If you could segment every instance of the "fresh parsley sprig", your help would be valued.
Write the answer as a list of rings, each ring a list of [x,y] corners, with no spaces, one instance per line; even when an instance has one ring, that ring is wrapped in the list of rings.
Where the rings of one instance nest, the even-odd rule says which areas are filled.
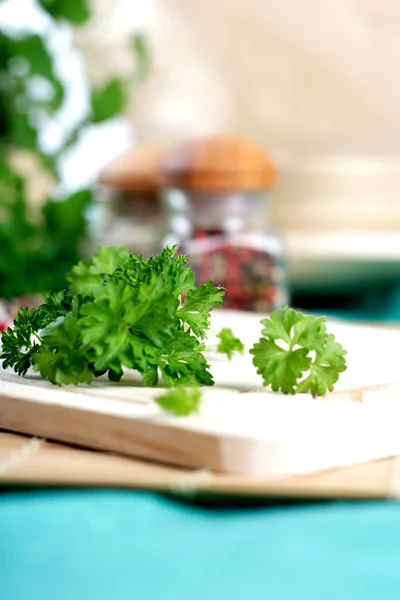
[[[213,381],[208,364],[203,354],[204,346],[202,339],[206,337],[212,309],[222,305],[224,290],[215,286],[210,282],[197,287],[194,283],[194,276],[185,256],[175,256],[176,247],[164,249],[158,256],[147,259],[130,254],[123,247],[103,247],[88,261],[81,261],[69,274],[70,292],[50,293],[43,296],[45,303],[32,311],[21,309],[14,323],[14,327],[3,334],[1,359],[4,367],[12,367],[21,376],[31,367],[43,377],[58,385],[67,384],[90,383],[94,377],[107,373],[111,381],[118,381],[122,376],[124,367],[138,371],[142,375],[144,385],[155,386],[160,375],[169,386],[192,385],[212,385]]]
[[[299,312],[285,306],[271,313],[270,317],[261,321],[263,327],[262,331],[263,335],[250,351],[253,356],[253,362],[259,374],[263,377],[264,386],[271,385],[273,391],[281,391],[286,394],[305,393],[309,392],[314,396],[322,396],[328,391],[332,391],[340,373],[347,369],[344,355],[348,353],[336,342],[334,336],[326,331],[326,317],[320,317],[306,316]]]
[[[2,333],[1,359],[5,368],[11,367],[21,376],[31,367],[44,378],[57,385],[91,383],[94,378],[107,373],[110,380],[119,382],[125,367],[140,372],[145,386],[156,386],[160,376],[171,390],[156,400],[165,410],[177,415],[185,415],[197,410],[201,396],[198,386],[214,384],[204,352],[206,339],[209,332],[211,311],[222,304],[224,290],[211,283],[195,286],[194,276],[185,256],[176,255],[176,247],[166,248],[158,255],[147,259],[130,254],[124,247],[102,247],[89,261],[82,261],[72,269],[68,277],[70,291],[43,294],[43,305],[34,309],[20,308],[12,328]],[[265,385],[287,394],[310,392],[314,396],[332,391],[340,373],[346,369],[345,351],[326,330],[325,317],[306,316],[285,305],[262,321],[262,338],[252,347],[253,362]],[[231,358],[235,352],[244,353],[244,345],[228,327],[217,333],[217,351]]]

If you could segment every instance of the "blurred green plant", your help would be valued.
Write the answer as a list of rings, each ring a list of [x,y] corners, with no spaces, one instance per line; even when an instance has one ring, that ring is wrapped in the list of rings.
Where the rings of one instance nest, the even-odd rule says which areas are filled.
[[[92,190],[86,189],[80,190],[65,198],[46,198],[34,216],[28,200],[28,182],[14,164],[12,157],[22,151],[33,156],[41,167],[58,181],[58,161],[65,150],[73,147],[84,127],[106,121],[122,113],[128,97],[128,90],[133,83],[141,83],[149,71],[149,54],[146,37],[136,34],[131,42],[136,64],[135,72],[127,79],[114,77],[101,87],[90,89],[91,110],[69,134],[56,152],[44,153],[39,144],[39,131],[43,118],[54,117],[64,101],[66,89],[55,68],[55,59],[41,34],[12,34],[0,27],[0,298],[10,298],[27,294],[35,294],[49,289],[58,290],[63,288],[67,271],[80,257],[82,243],[86,234],[86,211],[92,200]],[[92,17],[88,0],[36,0],[37,4],[46,12],[56,26],[66,22],[75,26],[83,25]],[[33,93],[34,86],[39,84],[41,93]]]

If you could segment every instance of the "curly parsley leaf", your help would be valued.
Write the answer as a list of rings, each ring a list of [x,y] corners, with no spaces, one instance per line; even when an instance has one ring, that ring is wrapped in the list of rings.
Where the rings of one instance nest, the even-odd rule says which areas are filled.
[[[298,380],[302,377],[303,373],[309,369],[311,360],[308,356],[308,349],[286,350],[277,345],[274,340],[266,338],[261,338],[250,351],[254,356],[253,363],[257,368],[257,373],[263,376],[264,386],[271,385],[273,391],[281,391],[286,394],[295,394]]]
[[[270,318],[265,319],[261,322],[263,326],[262,332],[263,336],[253,347],[250,352],[253,356],[253,363],[256,367],[258,372],[263,378],[264,385],[271,385],[273,391],[281,391],[288,394],[303,393],[309,392],[316,396],[325,394],[328,390],[332,391],[340,373],[347,369],[344,356],[346,352],[340,344],[336,342],[333,335],[326,332],[325,317],[318,318],[305,315],[283,305],[279,310],[271,313]]]
[[[41,307],[30,310],[27,308],[20,308],[14,322],[13,330],[9,327],[6,331],[2,332],[2,345],[0,357],[3,361],[3,368],[12,367],[18,375],[25,375],[32,364],[32,357],[38,350],[40,346],[41,340],[39,333],[51,320],[46,311]]]
[[[82,382],[91,383],[93,375],[89,368],[89,364],[82,346],[81,332],[76,320],[72,314],[68,314],[60,323],[50,324],[45,330],[42,338],[43,342],[36,353],[33,356],[33,367],[35,371],[39,372],[43,378],[48,379],[51,383],[59,385],[77,384]]]
[[[159,365],[164,381],[171,386],[176,385],[213,385],[214,382],[209,371],[209,366],[203,354],[204,346],[199,340],[188,332],[181,329],[174,339],[165,347],[160,359]]]
[[[79,315],[81,307],[90,301],[89,295],[84,297],[79,294],[72,295],[65,290],[62,291],[57,293],[51,292],[42,295],[44,302],[39,308],[42,311],[47,314],[48,322],[54,321],[60,317],[65,316],[71,312],[76,317]]]
[[[289,345],[291,344],[291,336],[292,328],[301,321],[302,321],[303,315],[284,305],[279,309],[271,313],[270,317],[262,320],[261,323],[263,325],[262,334],[272,340],[281,339]]]
[[[232,329],[228,328],[224,328],[217,334],[217,338],[220,340],[217,346],[217,352],[224,354],[226,354],[229,360],[232,358],[235,352],[242,354],[244,353],[244,346],[241,340],[234,335]]]
[[[43,331],[50,324],[70,314],[77,317],[81,308],[90,298],[77,295],[73,296],[64,290],[57,293],[50,292],[43,295],[45,303],[30,311],[26,308],[20,308],[14,322],[13,327],[2,333],[2,350],[0,357],[3,361],[3,368],[11,367],[20,375],[24,375],[33,364],[33,355],[39,351],[43,342]]]
[[[44,304],[40,306],[42,310],[45,311],[52,320],[56,320],[58,317],[67,315],[71,311],[73,296],[65,290],[62,291],[57,293],[51,292],[46,293],[42,295],[42,299],[44,300]]]
[[[128,282],[132,287],[136,288],[144,283],[149,283],[152,278],[156,277],[169,285],[173,296],[177,297],[191,289],[194,285],[194,275],[191,269],[187,264],[187,257],[183,255],[176,256],[177,246],[172,247],[166,247],[158,256],[152,256],[146,260],[142,256],[138,256],[131,254],[129,259],[123,267],[115,271],[113,277],[117,279],[122,279]]]
[[[344,356],[346,352],[339,343],[336,342],[333,335],[329,334],[326,338],[324,349],[316,351],[316,355],[310,366],[310,372],[307,378],[300,382],[297,387],[297,392],[300,393],[310,392],[313,396],[325,395],[327,391],[333,391],[334,385],[338,380],[340,373],[346,370],[346,364]]]
[[[142,373],[148,369],[157,365],[160,350],[147,340],[133,334],[131,328],[143,315],[145,308],[140,301],[136,301],[135,293],[129,285],[122,281],[109,280],[100,290],[91,303],[82,308],[82,313],[79,323],[81,329],[83,342],[86,348],[90,349],[91,357],[95,371],[111,371],[113,378],[115,374],[122,374],[123,366],[138,370]]]
[[[177,416],[185,416],[198,411],[201,399],[201,393],[199,389],[195,388],[191,388],[177,387],[169,390],[155,399],[156,403],[164,409],[164,410]]]
[[[70,284],[71,293],[79,293],[83,295],[92,295],[95,291],[102,283],[107,276],[112,274],[117,269],[123,266],[130,256],[128,250],[124,247],[106,247],[100,246],[100,251],[93,256],[90,260],[83,260],[73,267],[67,277]]]
[[[177,314],[178,298],[171,294],[171,288],[162,282],[159,277],[154,276],[149,283],[145,283],[135,289],[125,282],[110,279],[101,289],[91,303],[83,307],[79,321],[85,346],[91,349],[95,370],[103,371],[109,369],[116,372],[121,372],[123,366],[139,371],[143,376],[145,385],[155,385],[158,380],[158,368],[165,382],[171,385],[194,382],[211,385],[212,381],[205,358],[202,353],[203,345],[188,331],[184,331]]]
[[[179,317],[187,324],[196,336],[202,339],[205,337],[210,326],[210,316],[213,309],[222,305],[224,290],[219,287],[214,287],[211,280],[205,284],[201,285],[197,288],[193,287],[189,290],[182,307],[178,312]]]

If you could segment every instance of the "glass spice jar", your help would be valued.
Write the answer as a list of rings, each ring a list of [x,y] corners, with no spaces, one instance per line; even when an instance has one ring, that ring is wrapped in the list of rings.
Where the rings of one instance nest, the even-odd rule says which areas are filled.
[[[164,194],[168,230],[163,240],[164,245],[178,244],[181,252],[187,254],[198,284],[211,280],[226,289],[224,304],[225,308],[262,312],[270,312],[288,301],[288,293],[284,255],[281,240],[268,224],[266,206],[268,193],[275,181],[275,170],[265,155],[257,148],[240,139],[230,138],[215,138],[182,145],[168,153],[163,166],[163,178],[167,188]]]
[[[160,166],[164,152],[162,148],[147,145],[135,148],[116,159],[101,172],[99,179],[101,186],[98,191],[96,201],[89,216],[90,238],[90,246],[88,253],[96,250],[99,244],[104,245],[119,245],[127,247],[131,252],[138,255],[142,254],[147,257],[160,251],[160,232],[163,214],[160,197]]]

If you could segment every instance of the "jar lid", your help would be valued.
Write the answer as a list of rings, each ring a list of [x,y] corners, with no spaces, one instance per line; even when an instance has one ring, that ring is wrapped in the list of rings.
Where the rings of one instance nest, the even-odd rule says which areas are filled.
[[[164,148],[148,145],[143,145],[134,148],[116,158],[101,171],[99,177],[99,183],[118,190],[150,194],[155,192],[161,187],[161,163],[165,152]]]
[[[214,137],[199,140],[195,140],[180,144],[165,154],[162,166],[162,177],[164,185],[180,189],[208,191],[227,191],[238,190],[251,191],[268,189],[274,186],[276,175],[276,169],[262,150],[243,139],[231,137]]]

